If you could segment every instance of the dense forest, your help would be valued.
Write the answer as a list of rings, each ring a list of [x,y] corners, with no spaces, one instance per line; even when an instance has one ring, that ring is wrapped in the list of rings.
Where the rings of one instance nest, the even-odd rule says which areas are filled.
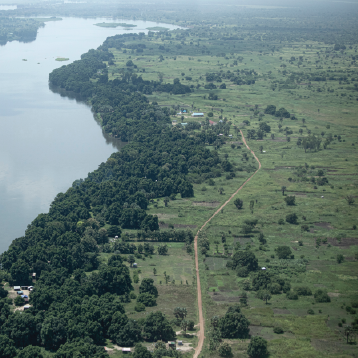
[[[37,32],[39,28],[45,26],[43,22],[32,19],[26,19],[10,18],[0,15],[0,45],[5,45],[9,41],[30,42],[36,40]]]

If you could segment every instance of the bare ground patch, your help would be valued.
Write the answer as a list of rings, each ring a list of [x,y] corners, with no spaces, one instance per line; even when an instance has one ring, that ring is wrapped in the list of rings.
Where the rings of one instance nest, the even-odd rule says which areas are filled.
[[[326,222],[316,222],[318,223],[314,223],[314,225],[325,229],[332,230],[333,228],[330,223]]]
[[[193,204],[195,206],[214,207],[213,208],[218,206],[221,203],[217,201],[210,202],[198,201],[194,201]]]
[[[273,309],[274,314],[281,314],[279,315],[284,314],[292,314],[289,310],[285,309]]]
[[[163,220],[167,219],[179,217],[178,216],[177,214],[169,214],[159,213],[155,213],[157,214],[153,214],[156,215],[158,218],[158,220]]]
[[[328,294],[327,292],[328,296],[333,297],[339,297],[340,295],[340,293],[336,292],[328,292]]]
[[[240,297],[238,296],[229,296],[223,295],[217,292],[213,292],[215,293],[209,293],[209,294],[213,300],[213,301],[218,302],[240,302]]]
[[[343,247],[348,247],[356,245],[358,245],[358,238],[343,238],[340,240],[339,240],[335,238],[328,238],[328,244],[329,242],[332,246]]]

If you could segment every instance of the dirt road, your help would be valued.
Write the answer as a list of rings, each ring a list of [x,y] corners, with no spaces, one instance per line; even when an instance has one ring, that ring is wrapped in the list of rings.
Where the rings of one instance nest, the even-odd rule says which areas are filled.
[[[194,358],[197,358],[201,352],[203,345],[205,336],[204,331],[204,323],[202,305],[202,295],[201,288],[199,271],[198,254],[198,234],[235,196],[253,177],[258,171],[262,167],[260,162],[253,151],[249,147],[247,144],[243,134],[241,130],[240,131],[244,144],[245,144],[259,164],[259,168],[239,187],[235,193],[233,193],[227,201],[210,217],[198,231],[196,235],[194,240],[195,262],[196,267],[197,289],[198,304],[199,316],[199,325],[200,329],[198,333],[199,339],[198,344],[195,350]]]

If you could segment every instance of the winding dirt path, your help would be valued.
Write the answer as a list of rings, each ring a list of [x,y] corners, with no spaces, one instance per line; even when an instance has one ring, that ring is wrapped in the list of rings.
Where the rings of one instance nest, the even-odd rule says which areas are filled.
[[[253,151],[249,147],[246,142],[245,138],[241,130],[240,131],[244,144],[245,144],[259,164],[259,168],[244,182],[216,212],[208,219],[198,231],[196,235],[194,240],[195,262],[196,267],[197,289],[198,302],[199,316],[199,325],[200,329],[198,333],[199,339],[197,347],[195,349],[195,353],[193,358],[197,358],[201,352],[203,345],[205,337],[204,330],[204,323],[202,305],[202,297],[200,279],[199,271],[198,254],[198,236],[201,230],[222,210],[234,197],[253,177],[258,171],[262,167],[260,162]]]

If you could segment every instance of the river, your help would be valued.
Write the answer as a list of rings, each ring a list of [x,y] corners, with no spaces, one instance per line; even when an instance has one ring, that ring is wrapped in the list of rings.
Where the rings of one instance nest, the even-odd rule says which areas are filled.
[[[37,39],[30,43],[10,42],[0,48],[0,227],[0,253],[5,252],[14,238],[22,236],[28,224],[40,213],[48,213],[49,206],[57,193],[66,191],[76,179],[85,178],[89,172],[93,171],[115,151],[120,148],[121,143],[106,138],[87,105],[76,100],[65,97],[53,92],[49,89],[48,76],[52,70],[70,62],[80,59],[80,55],[92,48],[97,48],[109,36],[130,31],[120,28],[106,28],[94,26],[95,23],[114,21],[101,18],[94,19],[64,18],[62,21],[46,22],[46,26],[38,31]],[[117,20],[114,22],[126,22],[138,25],[129,32],[147,32],[146,27],[161,26],[173,29],[178,27],[171,25],[139,21]],[[54,61],[58,57],[70,58],[67,62]]]

